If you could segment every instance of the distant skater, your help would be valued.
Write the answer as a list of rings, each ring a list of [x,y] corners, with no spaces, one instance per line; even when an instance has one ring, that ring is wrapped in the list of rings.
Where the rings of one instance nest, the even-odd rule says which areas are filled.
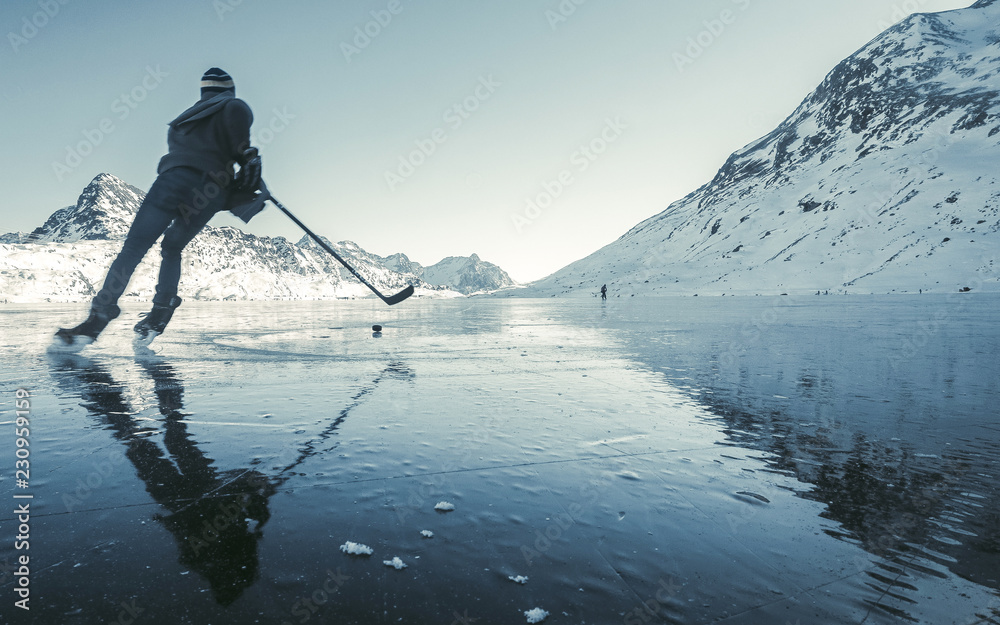
[[[601,294],[602,301],[607,299],[607,288],[606,284],[602,286],[600,290]]]
[[[93,342],[112,320],[120,315],[118,300],[125,291],[138,264],[161,235],[161,261],[152,310],[134,326],[136,343],[146,345],[162,332],[181,301],[177,294],[181,271],[181,252],[217,212],[231,209],[247,220],[253,213],[254,192],[260,184],[261,161],[256,149],[250,146],[250,129],[253,119],[251,108],[236,96],[232,78],[220,68],[211,68],[201,78],[199,100],[169,124],[167,136],[168,152],[160,161],[157,170],[158,175],[138,210],[119,254],[111,265],[102,287],[93,300],[88,318],[75,328],[57,330],[54,340],[54,348],[75,351]]]

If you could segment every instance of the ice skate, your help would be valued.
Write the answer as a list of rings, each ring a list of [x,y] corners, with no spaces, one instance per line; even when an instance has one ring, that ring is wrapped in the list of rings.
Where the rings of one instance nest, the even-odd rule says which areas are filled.
[[[105,307],[92,307],[88,317],[84,322],[70,329],[60,328],[55,334],[49,350],[59,352],[77,352],[95,341],[101,332],[106,328],[109,323],[120,315],[120,309],[116,304]]]
[[[134,327],[135,334],[133,338],[134,346],[138,349],[147,348],[152,341],[164,331],[172,316],[173,312],[181,303],[181,298],[174,296],[167,305],[155,304],[149,313],[143,313],[143,317]]]

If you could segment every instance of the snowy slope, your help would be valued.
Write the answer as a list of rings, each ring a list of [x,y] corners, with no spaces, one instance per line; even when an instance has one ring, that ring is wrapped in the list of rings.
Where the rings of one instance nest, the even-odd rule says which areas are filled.
[[[425,268],[420,277],[426,281],[435,284],[445,285],[464,294],[493,291],[499,288],[511,287],[516,285],[506,272],[497,265],[481,260],[476,253],[468,257],[447,257],[435,264]]]
[[[126,234],[133,217],[145,194],[108,174],[100,174],[85,188],[76,205],[55,211],[43,225],[29,235],[17,233],[0,236],[0,301],[20,302],[43,301],[84,301],[95,295]],[[185,262],[180,289],[182,297],[193,299],[306,299],[371,296],[370,292],[338,262],[306,236],[297,244],[280,237],[258,237],[230,227],[206,227],[185,250]],[[380,257],[369,253],[350,241],[335,243],[325,241],[382,292],[393,293],[412,283],[418,295],[456,297],[462,294],[445,284],[433,284],[407,271],[394,270]],[[159,263],[158,246],[153,248],[139,267],[124,296],[145,299],[153,297]]]
[[[83,240],[125,239],[131,220],[145,195],[142,191],[108,174],[99,174],[82,192],[76,205],[66,207],[53,213],[44,224],[30,233],[11,233],[0,235],[0,243],[41,243],[54,242],[71,243]]]
[[[775,293],[788,291],[875,292],[933,290],[949,292],[966,286],[997,290],[1000,219],[1000,1],[981,0],[969,8],[933,14],[915,14],[891,28],[837,66],[782,124],[765,136],[731,155],[713,180],[593,254],[512,295],[591,295],[604,283],[618,296],[681,293]]]
[[[467,295],[477,293],[490,292],[512,287],[517,285],[506,272],[496,265],[483,260],[475,253],[468,257],[458,256],[447,257],[432,265],[425,267],[411,260],[404,254],[396,254],[386,257],[377,257],[384,266],[402,274],[436,285],[444,286]]]
[[[399,273],[408,274],[418,276],[423,270],[423,266],[411,260],[403,253],[398,253],[389,256],[382,259],[384,265],[388,268]]]
[[[458,256],[446,257],[437,263],[426,267],[410,260],[402,253],[381,259],[384,265],[405,274],[432,284],[445,286],[466,295],[477,293],[491,292],[512,287],[517,285],[506,272],[496,265],[482,260],[476,253],[468,257]]]

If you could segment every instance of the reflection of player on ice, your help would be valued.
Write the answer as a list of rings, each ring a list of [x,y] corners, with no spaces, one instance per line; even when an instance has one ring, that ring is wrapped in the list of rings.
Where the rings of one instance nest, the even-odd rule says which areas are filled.
[[[600,290],[601,294],[602,301],[607,299],[607,288],[606,284],[602,286]]]
[[[230,606],[260,578],[259,546],[263,538],[263,528],[270,518],[270,499],[288,478],[284,475],[268,476],[247,465],[224,470],[203,449],[187,426],[182,378],[172,365],[157,359],[136,359],[137,363],[150,379],[160,415],[156,429],[134,403],[132,389],[115,379],[104,364],[76,356],[61,356],[51,361],[53,375],[68,395],[81,398],[84,407],[123,445],[123,451],[108,458],[128,459],[149,495],[160,507],[154,517],[173,535],[178,545],[180,564],[202,576],[219,605]],[[68,507],[81,500],[63,498]]]

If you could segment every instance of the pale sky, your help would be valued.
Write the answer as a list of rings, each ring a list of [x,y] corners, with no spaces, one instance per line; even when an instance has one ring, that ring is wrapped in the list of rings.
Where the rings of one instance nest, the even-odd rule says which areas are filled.
[[[356,1],[176,0],[170,2],[93,0],[4,0],[0,6],[0,174],[5,195],[0,202],[0,232],[34,230],[55,210],[74,203],[83,187],[98,173],[108,172],[146,191],[166,146],[166,123],[197,99],[200,74],[213,65],[228,71],[255,115],[253,135],[263,157],[264,177],[274,195],[313,230],[334,240],[348,239],[381,256],[401,251],[426,266],[447,256],[477,253],[523,282],[541,278],[598,249],[711,179],[730,153],[776,127],[841,60],[908,13],[957,9],[974,3],[939,0],[503,0],[360,0]],[[272,207],[246,225],[223,214],[212,225],[237,225],[254,234],[300,239],[302,231]]]

